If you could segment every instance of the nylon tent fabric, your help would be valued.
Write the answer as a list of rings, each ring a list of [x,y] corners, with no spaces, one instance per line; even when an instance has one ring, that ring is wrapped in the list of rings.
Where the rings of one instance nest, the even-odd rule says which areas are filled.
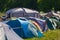
[[[36,26],[32,24],[31,22],[28,21],[26,18],[20,18],[18,19],[22,25],[26,34],[26,36],[29,36],[29,35],[27,35],[28,32],[30,34],[29,31],[36,37],[43,37],[43,34],[39,30],[37,30]],[[26,22],[24,22],[25,19],[28,22],[28,26],[27,26],[26,28],[24,28],[25,27]],[[27,28],[27,27],[29,27]],[[28,31],[28,30],[30,30]],[[32,36],[30,35],[30,36]],[[20,20],[19,20],[20,19]],[[25,30],[26,30],[26,31]],[[33,37],[33,36],[32,37]]]
[[[5,33],[3,27],[0,26],[0,40],[5,40]]]
[[[50,18],[55,22],[56,25],[55,28],[60,28],[60,22],[58,17],[53,16],[53,17]]]
[[[57,24],[56,23],[54,19],[50,18],[49,20],[50,20],[54,29],[56,29]]]
[[[41,27],[42,31],[45,32],[49,29],[48,28],[46,24],[45,20],[36,20],[39,22],[37,22]]]
[[[53,20],[56,22],[57,26],[56,28],[60,29],[60,21],[57,21]]]
[[[48,27],[46,25],[45,20],[40,19],[32,17],[26,19],[31,20],[32,20],[36,22],[40,27],[42,30],[44,32],[48,30]]]
[[[42,31],[42,30],[38,24],[34,21],[31,22],[36,26],[38,30],[40,30],[41,33]]]
[[[17,12],[18,13],[19,12],[23,13],[21,8],[16,9],[18,8],[13,8],[15,9],[11,9],[6,12],[6,17],[10,18],[12,13],[16,13]]]
[[[41,31],[37,29],[37,28],[33,23],[29,22],[29,27],[28,25],[29,29],[29,31],[30,29],[32,33],[37,37],[43,37],[43,35]]]
[[[24,18],[18,18],[17,20],[20,22],[24,33],[24,36],[22,37],[26,38],[30,38],[34,36],[32,32],[30,30],[29,32],[28,25],[29,24],[28,21]],[[28,34],[28,35],[27,36],[27,34]]]
[[[13,17],[33,17],[40,18],[39,12],[38,11],[26,8],[15,8],[8,10],[6,13],[6,17],[10,18]]]
[[[6,23],[7,24],[19,35],[19,36],[24,37],[23,27],[22,29],[20,22],[17,20],[11,20]]]
[[[54,30],[54,28],[52,22],[51,21],[53,20],[48,19],[50,18],[45,17],[42,19],[46,20],[48,28],[52,30]]]
[[[24,40],[20,37],[13,31],[14,30],[9,28],[9,26],[6,24],[5,23],[2,23],[2,22],[0,23],[1,27],[4,29],[4,33],[1,34],[4,34],[5,40]],[[2,37],[3,37],[3,36]],[[4,39],[4,38],[3,39]]]
[[[5,35],[6,33],[7,40],[24,40],[22,38],[13,31],[13,29],[10,29],[6,28],[5,31]]]
[[[26,20],[25,18],[19,18],[15,20],[12,20],[10,22],[6,23],[12,27],[13,30],[16,32],[19,36],[23,38],[32,38],[32,37],[36,37],[31,29],[36,30],[33,25],[31,23],[30,24],[28,20]],[[39,34],[40,36],[37,37],[42,37],[43,35],[42,33],[35,31],[35,33]],[[17,26],[15,26],[15,22]],[[15,21],[14,23],[13,21]],[[16,27],[18,27],[17,29]],[[20,30],[18,31],[18,29]],[[12,22],[11,22],[12,21]],[[30,26],[29,26],[30,25]],[[19,28],[20,27],[20,28]],[[31,27],[32,27],[32,28]],[[13,28],[14,28],[14,29]]]

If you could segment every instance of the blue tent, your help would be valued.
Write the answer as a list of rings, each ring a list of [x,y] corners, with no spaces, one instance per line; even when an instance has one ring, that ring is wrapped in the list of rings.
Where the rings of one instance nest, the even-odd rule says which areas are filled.
[[[24,18],[19,18],[15,20],[11,20],[6,23],[17,33],[20,37],[25,38],[38,37],[42,37],[44,35],[38,30],[37,30],[35,26],[30,22]]]

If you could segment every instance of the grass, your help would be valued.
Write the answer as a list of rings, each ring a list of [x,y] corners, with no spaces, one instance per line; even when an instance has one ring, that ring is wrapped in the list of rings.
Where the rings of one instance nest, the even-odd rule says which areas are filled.
[[[57,29],[55,30],[48,31],[44,33],[44,37],[40,38],[28,38],[24,40],[60,40],[60,29]]]
[[[4,16],[5,14],[0,12],[0,16]]]

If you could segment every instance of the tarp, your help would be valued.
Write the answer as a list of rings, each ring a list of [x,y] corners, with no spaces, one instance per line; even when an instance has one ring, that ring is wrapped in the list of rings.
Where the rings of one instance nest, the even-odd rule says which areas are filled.
[[[34,25],[26,19],[24,18],[19,18],[15,20],[11,20],[8,22],[7,23],[11,28],[12,26],[12,28],[19,36],[23,38],[27,38],[36,37],[37,34],[39,36],[37,37],[42,37],[44,35],[42,33],[38,31],[37,33],[37,31],[35,27],[36,26],[32,26]],[[32,30],[33,30],[33,31],[32,32]],[[36,34],[35,35],[35,33],[36,33]]]
[[[2,38],[4,40],[4,37],[6,38],[5,40],[23,40],[21,37],[18,36],[13,30],[13,29],[9,28],[9,26],[8,25],[1,22],[0,24],[1,26],[4,29],[4,32],[2,31],[0,33],[2,33],[2,35],[4,34],[4,37],[2,36],[3,38]],[[3,33],[2,32],[3,32]]]

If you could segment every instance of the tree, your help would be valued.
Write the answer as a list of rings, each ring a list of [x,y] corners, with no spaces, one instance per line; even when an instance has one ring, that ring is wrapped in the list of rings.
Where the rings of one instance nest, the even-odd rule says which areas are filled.
[[[23,7],[34,9],[36,10],[37,8],[37,0],[1,0],[0,3],[0,11],[5,11],[12,8]]]

